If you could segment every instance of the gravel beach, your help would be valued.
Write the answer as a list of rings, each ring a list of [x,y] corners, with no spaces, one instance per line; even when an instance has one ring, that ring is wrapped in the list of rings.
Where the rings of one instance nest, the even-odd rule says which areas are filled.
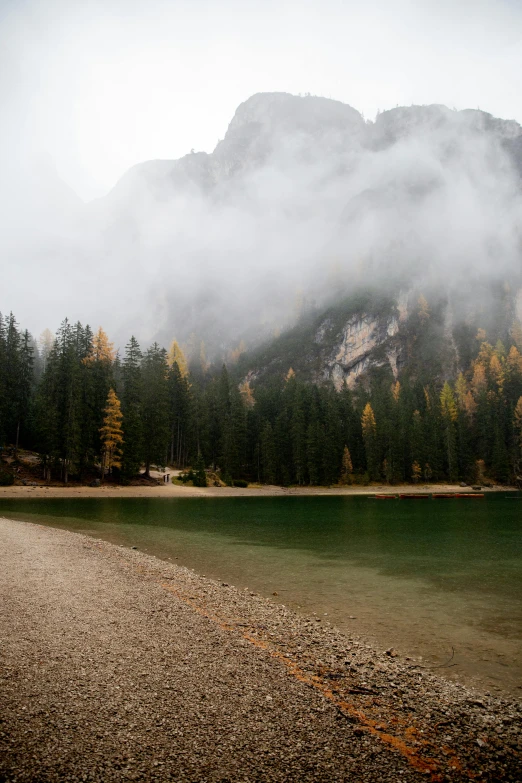
[[[0,666],[0,781],[190,781],[196,783],[234,783],[256,781],[368,781],[522,781],[522,704],[513,700],[502,700],[437,677],[435,672],[388,651],[373,649],[359,639],[347,637],[318,618],[305,618],[270,600],[200,576],[191,571],[144,554],[78,534],[0,518]]]
[[[397,494],[401,493],[414,494],[449,493],[453,494],[469,491],[456,484],[379,485],[319,487],[321,486],[284,487],[273,485],[252,486],[247,488],[209,486],[202,488],[162,482],[162,474],[153,471],[153,474],[160,482],[149,486],[106,484],[96,487],[86,486],[72,483],[67,485],[46,485],[40,482],[25,486],[21,484],[0,487],[0,499],[24,498],[28,499],[47,498],[132,498],[147,497],[151,498],[238,497],[326,496],[336,496],[371,495],[375,493]],[[503,492],[518,492],[516,488],[503,485],[482,489],[482,493]]]

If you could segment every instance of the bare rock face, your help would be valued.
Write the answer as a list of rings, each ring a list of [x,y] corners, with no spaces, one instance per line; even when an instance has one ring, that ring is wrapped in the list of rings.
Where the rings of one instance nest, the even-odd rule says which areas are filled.
[[[288,166],[294,159],[311,159],[334,153],[340,153],[348,147],[356,147],[365,142],[367,134],[366,125],[360,113],[351,107],[338,101],[312,96],[295,96],[285,93],[260,93],[251,97],[239,106],[229,126],[224,140],[219,142],[212,156],[221,175],[227,176],[262,165],[271,155],[278,153]],[[284,162],[278,157],[278,163]]]
[[[397,367],[398,349],[391,339],[399,332],[399,322],[395,316],[378,318],[365,314],[351,318],[342,329],[341,339],[325,366],[325,375],[332,379],[336,388],[340,389],[346,380],[349,387],[355,386],[357,379],[372,366],[381,365],[387,361],[390,365],[395,377],[397,373]],[[384,350],[380,358],[373,356],[374,349],[382,347]]]

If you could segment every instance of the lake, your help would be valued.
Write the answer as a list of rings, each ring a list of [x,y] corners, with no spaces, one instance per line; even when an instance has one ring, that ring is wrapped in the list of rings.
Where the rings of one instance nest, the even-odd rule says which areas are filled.
[[[401,655],[417,659],[440,674],[496,692],[522,693],[522,501],[502,495],[489,495],[482,500],[407,500],[379,501],[366,497],[283,497],[0,500],[0,515],[67,529],[126,545],[194,569],[199,573],[254,591],[306,614],[316,613],[324,621],[383,647],[394,647]]]

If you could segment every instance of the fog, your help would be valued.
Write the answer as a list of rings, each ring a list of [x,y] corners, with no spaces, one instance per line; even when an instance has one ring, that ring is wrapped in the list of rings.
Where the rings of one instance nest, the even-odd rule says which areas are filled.
[[[318,22],[318,6],[306,2],[299,18],[291,17],[292,3],[278,9],[253,3],[250,18],[234,3],[200,3],[198,17],[186,3],[152,3],[156,15],[114,2],[73,9],[62,3],[41,4],[28,2],[3,7],[4,63],[1,80],[5,120],[0,135],[2,158],[0,249],[2,260],[1,312],[12,310],[36,336],[47,326],[54,330],[63,317],[103,326],[121,347],[133,332],[142,342],[203,339],[215,356],[245,339],[251,344],[294,322],[303,302],[320,307],[363,286],[467,290],[472,298],[481,280],[520,285],[522,206],[522,130],[515,121],[497,122],[485,112],[422,105],[393,109],[397,101],[422,104],[442,99],[463,108],[477,103],[477,79],[460,78],[468,85],[469,101],[443,76],[433,76],[439,45],[452,22],[452,37],[466,19],[448,5],[427,3],[423,15],[406,1],[395,5],[410,19],[409,40],[419,61],[388,65],[386,41],[396,27],[383,3],[371,3],[372,15],[349,4],[328,4],[344,24],[352,23],[354,58],[372,37],[381,47],[368,71],[340,82],[333,74],[344,49],[337,30]],[[482,109],[522,118],[522,107],[509,98],[509,76],[518,56],[512,48],[522,18],[515,5],[481,2],[472,6],[482,21],[474,42],[494,44],[483,57],[504,66],[502,86],[485,77],[480,85]],[[229,57],[244,57],[251,70],[234,61],[237,84],[200,89],[205,76],[212,72],[220,32],[226,33]],[[174,26],[191,32],[200,63],[185,85],[170,71],[170,95],[161,71],[195,59],[186,42],[174,56],[166,41]],[[454,62],[459,45],[468,59],[458,73],[463,78],[472,64],[480,74],[483,64],[479,49],[450,37],[447,64]],[[305,65],[304,48],[316,25],[327,63]],[[278,20],[272,44],[274,59],[260,72],[268,48],[260,47],[252,23],[267,31]],[[343,102],[307,95],[292,97],[288,91],[339,95]],[[226,74],[228,66],[220,42],[217,70]],[[281,62],[299,56],[302,74]],[[390,73],[400,76],[392,96]],[[76,38],[81,27],[88,44]],[[424,25],[436,21],[429,36]],[[113,189],[106,185],[123,174]],[[283,30],[293,30],[285,43]]]

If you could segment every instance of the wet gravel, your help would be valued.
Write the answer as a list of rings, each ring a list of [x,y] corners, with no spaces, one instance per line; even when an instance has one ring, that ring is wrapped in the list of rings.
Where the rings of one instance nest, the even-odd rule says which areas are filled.
[[[522,781],[521,703],[467,689],[389,651],[377,650],[326,625],[323,619],[302,617],[270,600],[200,576],[191,571],[136,551],[73,533],[0,518],[0,781],[179,781],[227,783],[258,781],[450,781]]]

